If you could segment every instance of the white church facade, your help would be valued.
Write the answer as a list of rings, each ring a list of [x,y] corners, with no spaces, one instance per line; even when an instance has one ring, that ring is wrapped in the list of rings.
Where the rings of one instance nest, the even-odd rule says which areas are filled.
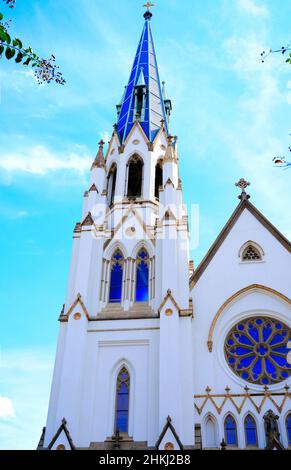
[[[246,181],[239,180],[240,200],[232,215],[200,264],[195,269],[189,258],[189,228],[179,172],[180,163],[177,138],[170,135],[169,122],[172,105],[160,80],[151,29],[151,11],[146,11],[144,26],[128,83],[117,111],[117,122],[106,152],[102,140],[91,168],[88,189],[85,193],[82,216],[73,233],[73,248],[66,300],[59,318],[60,328],[47,421],[38,449],[218,449],[222,447],[237,449],[286,448],[291,446],[291,400],[290,385],[291,365],[287,363],[288,343],[291,333],[291,244],[259,211],[249,200]]]

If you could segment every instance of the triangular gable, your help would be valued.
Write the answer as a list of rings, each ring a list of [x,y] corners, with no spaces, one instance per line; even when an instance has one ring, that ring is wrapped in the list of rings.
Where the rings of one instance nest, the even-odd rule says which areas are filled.
[[[163,122],[162,125],[155,137],[153,142],[152,144],[152,148],[154,149],[156,144],[161,136],[164,135],[166,141],[167,143],[167,138],[168,136]]]
[[[192,299],[189,299],[189,308],[187,309],[181,309],[176,301],[173,296],[170,289],[168,289],[166,294],[163,300],[158,309],[159,316],[161,312],[167,301],[170,300],[175,308],[176,308],[179,315],[180,316],[193,316],[193,303]]]
[[[139,121],[135,121],[135,122],[128,135],[123,145],[126,146],[130,139],[133,135],[135,130],[137,129],[139,130],[142,137],[146,144],[149,142],[149,141],[142,127],[141,126]]]
[[[156,443],[156,449],[159,450],[166,450],[164,449],[160,449],[160,445],[161,445],[165,437],[168,437],[167,434],[173,438],[176,442],[177,446],[182,450],[183,450],[183,446],[179,437],[172,423],[171,417],[169,416],[168,415],[166,423]]]
[[[105,161],[106,161],[111,151],[114,140],[115,140],[117,149],[121,144],[119,137],[116,131],[116,129],[115,128],[110,139],[109,143],[105,157]]]
[[[84,226],[90,226],[94,225],[94,222],[91,212],[88,212],[87,216],[85,218],[81,224],[82,228]]]
[[[67,425],[65,418],[63,418],[60,426],[53,438],[48,446],[48,449],[51,450],[55,444],[59,439],[62,433],[66,434],[65,435],[65,442],[67,442],[71,450],[75,450],[75,446],[68,430]]]
[[[141,226],[143,231],[147,234],[148,238],[152,243],[154,246],[155,244],[155,239],[153,238],[146,225],[138,213],[133,207],[129,207],[128,209],[116,226],[113,232],[113,234],[111,238],[107,240],[104,244],[104,250],[107,248],[111,241],[115,238],[117,233],[128,218],[129,218],[130,214],[133,214]]]
[[[158,310],[159,315],[161,311],[165,305],[168,299],[170,299],[173,304],[179,313],[181,309],[175,300],[172,294],[170,289],[168,289],[166,294]]]
[[[242,199],[214,242],[203,259],[194,272],[189,281],[190,283],[190,289],[194,286],[201,276],[224,241],[245,209],[248,209],[251,214],[278,240],[289,253],[291,253],[291,244],[287,238],[274,226],[270,222],[254,205],[250,203],[248,199]]]
[[[65,315],[62,311],[59,319],[61,321],[67,321],[70,315],[79,303],[84,313],[88,320],[89,320],[90,317],[88,311],[85,306],[81,296],[81,294],[78,294],[76,299],[66,314]]]

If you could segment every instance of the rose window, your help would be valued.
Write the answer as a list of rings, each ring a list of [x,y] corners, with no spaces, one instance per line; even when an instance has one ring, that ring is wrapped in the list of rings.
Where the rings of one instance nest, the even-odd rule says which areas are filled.
[[[288,378],[291,374],[291,365],[287,363],[287,355],[288,351],[287,344],[291,334],[290,328],[280,321],[266,317],[249,318],[238,323],[231,329],[226,338],[225,345],[225,355],[227,362],[230,367],[238,376],[247,381],[260,385],[268,385],[280,382]]]

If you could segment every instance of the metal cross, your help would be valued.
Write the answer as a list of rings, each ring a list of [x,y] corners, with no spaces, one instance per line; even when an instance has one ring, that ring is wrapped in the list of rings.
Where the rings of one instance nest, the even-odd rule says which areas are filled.
[[[250,186],[250,183],[245,180],[246,179],[241,178],[236,184],[235,182],[235,186],[238,187],[244,192],[247,187]]]
[[[149,11],[150,11],[150,8],[154,6],[155,6],[155,4],[149,1],[142,6],[148,9],[146,10]]]

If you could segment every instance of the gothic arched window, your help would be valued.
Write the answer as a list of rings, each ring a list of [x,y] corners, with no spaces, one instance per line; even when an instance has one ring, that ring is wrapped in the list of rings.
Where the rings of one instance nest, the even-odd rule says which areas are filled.
[[[121,433],[127,433],[128,431],[129,402],[130,382],[130,378],[129,373],[126,367],[122,367],[119,373],[117,378],[116,391],[116,402],[115,425],[115,431],[119,431]]]
[[[108,203],[110,207],[113,204],[114,200],[116,184],[117,172],[117,167],[115,163],[111,166],[108,175],[107,187]]]
[[[136,302],[148,302],[148,298],[149,264],[149,256],[146,250],[143,247],[138,253],[136,261]]]
[[[216,436],[216,428],[214,419],[210,416],[208,416],[205,423],[205,447],[208,448],[213,448],[217,447]]]
[[[163,173],[162,162],[160,161],[156,164],[155,171],[155,196],[158,200],[159,198],[159,187],[163,185]]]
[[[111,262],[111,275],[110,279],[109,300],[110,303],[120,303],[122,298],[122,289],[123,267],[124,259],[121,252],[118,248],[112,257]]]
[[[288,446],[291,446],[291,413],[289,413],[286,419],[286,426],[287,436]]]
[[[258,248],[251,244],[249,244],[244,250],[242,254],[242,261],[251,261],[262,260],[262,256]]]
[[[132,198],[141,197],[142,192],[143,170],[143,163],[141,159],[138,155],[134,155],[130,160],[128,164],[128,176],[127,193],[127,197]]]
[[[258,445],[256,424],[254,418],[249,414],[248,414],[245,419],[244,423],[245,433],[246,446],[256,446]]]
[[[232,415],[227,415],[227,416],[224,423],[225,437],[226,444],[232,446],[237,446],[237,430],[236,423]]]
[[[225,357],[228,364],[235,374],[247,381],[260,385],[269,385],[277,383],[290,378],[291,370],[291,365],[287,361],[287,355],[288,351],[287,344],[291,335],[291,331],[289,327],[282,322],[273,318],[265,317],[253,317],[244,319],[235,325],[229,332],[225,341]]]

